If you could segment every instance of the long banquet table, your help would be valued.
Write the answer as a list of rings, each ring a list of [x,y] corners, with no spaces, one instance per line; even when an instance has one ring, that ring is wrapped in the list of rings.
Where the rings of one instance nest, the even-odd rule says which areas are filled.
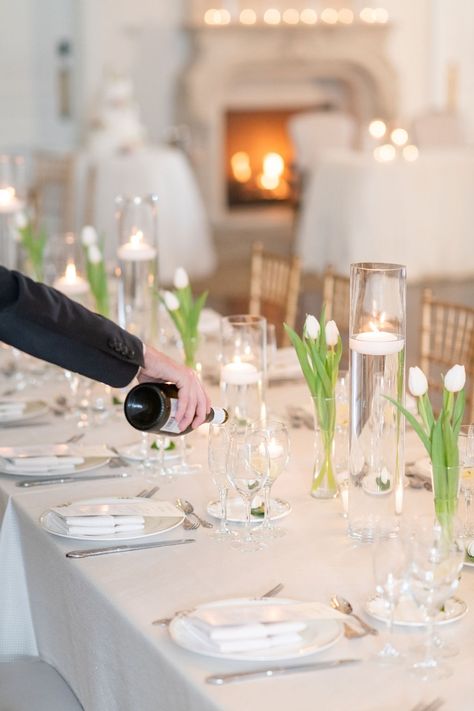
[[[297,250],[306,271],[320,271],[330,264],[336,272],[347,273],[352,262],[376,261],[406,264],[408,278],[414,281],[429,277],[457,278],[474,275],[474,253],[472,249],[472,225],[474,221],[474,202],[471,197],[474,178],[474,151],[422,151],[417,161],[410,163],[402,159],[380,164],[369,154],[350,152],[328,153],[311,175],[304,194],[297,234]]]
[[[148,483],[132,466],[127,469],[132,478],[47,486],[29,490],[17,488],[13,477],[0,476],[0,514],[3,518],[0,540],[0,654],[38,654],[59,670],[88,711],[237,711],[259,709],[312,711],[316,708],[328,711],[399,711],[440,696],[446,700],[445,711],[473,709],[474,623],[474,569],[464,569],[458,593],[472,609],[465,618],[442,628],[443,638],[461,647],[459,656],[449,660],[455,674],[446,681],[428,685],[410,677],[405,668],[385,669],[366,660],[381,644],[381,636],[353,640],[343,639],[331,648],[304,661],[352,657],[365,659],[361,664],[336,671],[328,670],[217,687],[204,683],[208,674],[239,670],[260,665],[219,660],[196,655],[175,645],[164,628],[151,625],[152,620],[212,600],[261,594],[279,582],[284,583],[283,597],[327,602],[334,592],[346,596],[360,613],[365,600],[373,593],[371,546],[356,544],[347,537],[339,500],[319,501],[308,496],[313,450],[312,432],[294,428],[291,432],[292,454],[289,469],[275,484],[275,494],[291,502],[292,513],[281,522],[288,534],[258,553],[242,553],[209,540],[209,532],[202,528],[189,533],[177,528],[162,538],[194,537],[196,542],[187,546],[149,550],[78,560],[66,559],[66,550],[91,547],[91,543],[55,537],[40,528],[38,517],[48,507],[71,500],[108,495],[134,495]],[[192,501],[203,516],[207,502],[216,495],[206,470],[206,431],[193,433],[193,459],[204,464],[203,473],[160,483],[159,497],[170,499],[180,495]],[[52,415],[27,426],[0,429],[0,444],[12,444],[60,441],[75,432],[73,423]],[[87,431],[85,442],[117,444],[137,439],[119,413],[103,424]],[[284,417],[286,404],[307,404],[307,390],[302,383],[271,387],[268,398],[272,412]],[[429,510],[431,499],[427,491],[406,489],[405,511]],[[421,641],[423,632],[399,628],[396,640],[404,648]],[[407,459],[419,456],[418,445],[408,436]]]

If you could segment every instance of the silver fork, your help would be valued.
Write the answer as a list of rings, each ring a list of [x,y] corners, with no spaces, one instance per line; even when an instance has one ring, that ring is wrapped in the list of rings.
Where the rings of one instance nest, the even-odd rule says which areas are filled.
[[[193,505],[189,501],[179,498],[176,501],[176,505],[182,510],[185,515],[194,517],[199,522],[197,523],[201,525],[205,528],[213,528],[213,524],[200,517],[194,510]]]
[[[64,441],[63,444],[71,444],[76,443],[82,439],[85,435],[85,433],[78,433],[73,435]]]
[[[153,625],[165,626],[169,626],[169,625],[175,617],[192,612],[194,608],[187,610],[182,610],[176,611],[172,617],[162,618],[157,619],[152,622]],[[284,585],[280,583],[265,593],[261,595],[254,598],[256,600],[274,597],[283,589]]]
[[[159,486],[155,486],[150,489],[144,489],[135,496],[138,498],[152,498],[157,491],[159,490]]]

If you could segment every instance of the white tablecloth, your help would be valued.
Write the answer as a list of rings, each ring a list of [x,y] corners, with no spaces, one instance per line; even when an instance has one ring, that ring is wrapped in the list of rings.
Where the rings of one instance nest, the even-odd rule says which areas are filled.
[[[106,252],[109,259],[115,259],[117,243],[117,230],[114,199],[117,195],[144,196],[155,192],[158,196],[158,214],[160,277],[162,283],[169,284],[177,267],[182,266],[187,270],[191,278],[202,278],[207,276],[216,268],[216,256],[209,225],[200,193],[190,165],[182,152],[176,149],[167,147],[149,147],[130,154],[116,155],[98,155],[90,153],[79,154],[76,161],[77,224],[82,226],[86,218],[86,205],[91,196],[94,209],[93,222],[100,233],[106,235]]]
[[[371,546],[357,545],[346,536],[339,501],[317,501],[309,496],[313,451],[312,432],[300,429],[291,431],[292,455],[289,470],[275,485],[275,494],[288,500],[293,507],[290,516],[280,522],[288,534],[261,552],[247,555],[210,541],[208,531],[201,528],[190,533],[196,542],[187,546],[76,560],[65,558],[67,550],[90,547],[90,543],[60,539],[39,529],[39,514],[52,505],[84,497],[135,494],[147,484],[142,478],[51,486],[28,491],[18,489],[10,477],[0,477],[0,504],[4,507],[9,497],[0,544],[0,652],[33,653],[37,647],[41,656],[59,670],[88,711],[232,711],[253,710],[344,711],[400,711],[442,695],[446,700],[446,711],[468,711],[472,708],[474,652],[474,617],[471,611],[463,620],[442,628],[443,638],[460,646],[461,655],[449,661],[455,670],[452,678],[429,686],[410,678],[405,669],[384,669],[367,661],[357,666],[219,687],[206,685],[204,679],[210,673],[231,671],[253,667],[254,663],[237,663],[198,656],[173,644],[166,629],[150,625],[152,620],[207,601],[238,596],[259,595],[281,581],[285,586],[283,594],[290,598],[326,601],[336,592],[349,598],[359,613],[365,600],[373,593]],[[185,496],[204,514],[207,501],[216,495],[205,468],[201,475],[183,477],[169,484],[161,482],[160,497]],[[53,417],[48,424],[0,431],[0,443],[53,441],[71,434],[72,425]],[[336,646],[309,659],[368,658],[381,644],[382,638],[369,636],[359,640],[341,640]],[[121,443],[135,438],[125,423],[116,419],[87,433],[86,442]],[[270,395],[273,412],[284,415],[286,403],[307,403],[305,385],[277,386]],[[430,494],[423,490],[407,490],[406,509],[419,512],[432,506]],[[466,569],[458,593],[474,609],[474,569]],[[406,629],[396,633],[397,642],[405,648],[421,641],[423,633]],[[206,463],[206,433],[195,433],[193,459]],[[162,537],[177,538],[184,534],[178,529]],[[413,458],[416,447],[407,447],[407,458]]]
[[[430,152],[426,151],[412,164],[401,159],[388,163],[377,163],[371,155],[354,153],[328,153],[309,180],[303,199],[297,238],[297,250],[303,262],[303,269],[310,271],[322,271],[329,263],[339,273],[348,273],[350,263],[362,261],[380,261],[406,264],[408,279],[415,280],[431,277],[459,277],[474,274],[473,226],[474,222],[474,152]]]

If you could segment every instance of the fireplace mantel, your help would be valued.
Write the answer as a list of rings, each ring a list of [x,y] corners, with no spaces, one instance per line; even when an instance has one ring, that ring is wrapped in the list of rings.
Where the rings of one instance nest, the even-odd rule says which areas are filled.
[[[390,26],[356,23],[350,26],[330,25],[303,26],[233,25],[222,26],[190,25],[186,28],[192,40],[192,56],[183,79],[181,103],[183,120],[191,126],[194,143],[194,159],[202,188],[212,221],[221,225],[232,218],[226,206],[223,173],[223,129],[225,112],[230,109],[312,107],[321,100],[321,82],[333,81],[342,82],[347,86],[351,97],[351,110],[361,126],[376,115],[389,118],[396,115],[397,76],[387,58],[385,47]]]

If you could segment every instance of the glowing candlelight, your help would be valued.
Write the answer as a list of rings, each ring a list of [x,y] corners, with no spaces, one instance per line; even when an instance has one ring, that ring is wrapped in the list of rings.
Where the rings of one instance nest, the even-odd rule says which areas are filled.
[[[221,372],[221,381],[229,385],[248,385],[257,383],[259,379],[259,373],[255,365],[247,362],[243,362],[236,360],[223,366]]]
[[[117,253],[120,260],[125,261],[144,261],[154,259],[156,256],[156,249],[150,244],[145,241],[143,231],[136,229],[130,236],[130,238],[128,242],[120,246]]]
[[[64,275],[58,278],[54,283],[54,287],[68,296],[72,297],[84,295],[89,291],[89,286],[85,279],[78,275],[74,262],[68,262]]]

